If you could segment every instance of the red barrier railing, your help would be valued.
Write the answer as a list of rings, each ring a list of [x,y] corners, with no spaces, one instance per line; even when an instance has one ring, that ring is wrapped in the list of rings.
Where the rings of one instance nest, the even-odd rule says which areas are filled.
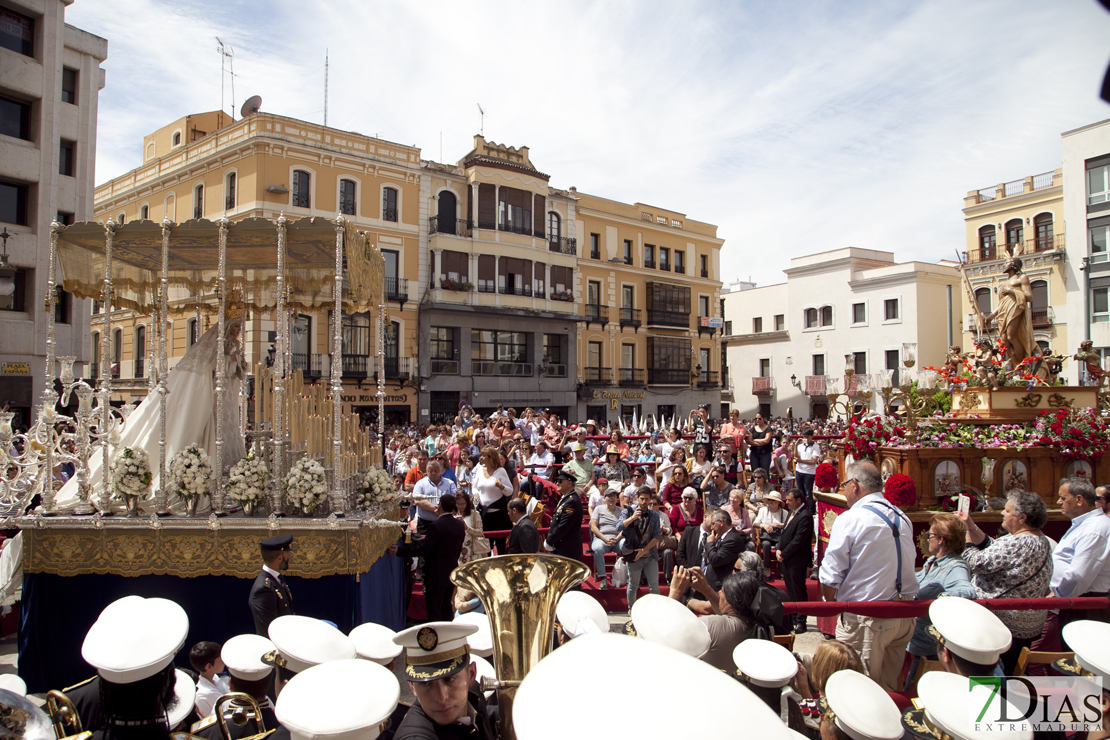
[[[932,600],[914,601],[825,602],[784,602],[784,614],[802,614],[820,617],[836,616],[846,612],[875,618],[906,618],[926,615]],[[992,611],[1005,610],[1013,611],[1071,609],[1110,609],[1110,597],[1085,597],[1065,598],[1057,597],[1033,599],[990,599],[974,600]]]

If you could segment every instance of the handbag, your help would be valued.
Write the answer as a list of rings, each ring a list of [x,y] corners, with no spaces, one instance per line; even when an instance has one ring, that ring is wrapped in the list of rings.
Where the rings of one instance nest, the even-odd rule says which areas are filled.
[[[622,588],[627,586],[629,578],[629,569],[624,557],[618,557],[612,569],[611,580],[613,587],[618,588]]]

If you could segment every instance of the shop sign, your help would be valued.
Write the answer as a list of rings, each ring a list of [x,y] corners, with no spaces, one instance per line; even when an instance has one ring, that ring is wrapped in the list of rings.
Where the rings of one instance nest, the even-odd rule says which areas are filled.
[[[378,396],[374,393],[354,393],[350,394],[341,395],[341,400],[345,403],[374,404],[378,403]],[[387,394],[383,398],[384,404],[410,404],[407,393],[395,394]]]
[[[7,362],[2,364],[2,369],[0,369],[0,374],[7,376],[29,376],[31,373],[29,363],[11,362]]]
[[[622,399],[645,399],[645,391],[641,390],[640,391],[626,390],[622,392],[602,391],[595,390],[592,399],[604,399],[609,401],[609,407],[612,411],[618,408],[618,402]]]

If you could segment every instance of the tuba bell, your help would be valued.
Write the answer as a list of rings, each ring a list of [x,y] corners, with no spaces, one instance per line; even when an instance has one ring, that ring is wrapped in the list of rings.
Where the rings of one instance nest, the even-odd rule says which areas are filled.
[[[254,736],[265,733],[266,729],[259,703],[251,696],[245,693],[237,692],[232,692],[220,696],[216,701],[213,709],[220,732],[224,740],[232,740],[230,732],[227,726],[227,722],[223,715],[222,706],[230,701],[235,703],[231,718],[232,723],[239,727],[243,726],[249,721],[253,721],[255,728]]]
[[[52,723],[57,739],[79,734],[83,731],[82,723],[78,712],[75,706],[64,692],[56,690],[51,690],[46,694],[45,707],[46,711]]]
[[[556,605],[565,591],[586,580],[590,569],[580,561],[548,554],[518,554],[477,559],[458,567],[451,574],[452,582],[475,593],[483,605],[490,622],[494,650],[491,658],[498,676],[497,680],[484,679],[482,690],[497,689],[499,714],[499,737],[503,740],[515,740],[512,719],[512,707],[517,689],[526,674],[551,651]]]

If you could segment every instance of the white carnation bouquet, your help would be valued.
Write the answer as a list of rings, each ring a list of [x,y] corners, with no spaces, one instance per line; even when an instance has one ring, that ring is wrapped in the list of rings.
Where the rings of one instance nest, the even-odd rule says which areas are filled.
[[[229,471],[229,476],[226,489],[230,498],[239,503],[244,503],[254,501],[262,501],[265,497],[265,493],[269,476],[269,471],[262,457],[256,457],[253,448],[248,456],[239,460]]]
[[[147,497],[151,491],[152,473],[148,456],[144,449],[126,447],[119,451],[111,463],[109,471],[109,478],[114,496],[117,500],[123,500],[128,496],[135,496],[141,499]]]
[[[286,476],[284,486],[288,499],[308,513],[313,511],[317,505],[325,500],[327,495],[327,481],[324,469],[318,461],[305,456],[298,461]]]
[[[195,446],[190,446],[176,453],[170,462],[170,481],[169,490],[182,499],[189,500],[208,493],[212,472],[210,459],[205,449]]]
[[[394,505],[399,501],[399,495],[391,475],[380,467],[371,466],[365,476],[362,487],[357,490],[358,500],[364,509],[379,508]]]

